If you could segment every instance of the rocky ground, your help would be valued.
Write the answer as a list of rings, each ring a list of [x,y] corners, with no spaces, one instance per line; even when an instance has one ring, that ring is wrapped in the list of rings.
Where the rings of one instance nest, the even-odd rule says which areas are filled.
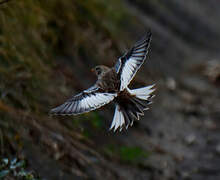
[[[219,51],[220,35],[220,26],[217,21],[220,14],[218,0],[183,2],[172,0],[144,1],[140,0],[119,2],[115,0],[108,3],[103,0],[79,1],[69,1],[61,2],[57,0],[20,2],[13,0],[0,5],[0,136],[0,156],[2,160],[0,168],[0,176],[4,179],[46,179],[50,180],[69,179],[111,179],[188,180],[213,180],[220,179],[220,90],[220,55]],[[97,64],[113,65],[118,57],[127,49],[150,27],[153,34],[153,39],[147,60],[131,85],[132,88],[156,83],[156,89],[154,102],[143,118],[127,130],[115,133],[108,130],[113,116],[114,108],[112,104],[93,112],[83,115],[71,117],[54,117],[48,115],[48,111],[53,107],[61,103],[71,95],[89,87],[95,80],[95,76],[91,75],[90,69]]]

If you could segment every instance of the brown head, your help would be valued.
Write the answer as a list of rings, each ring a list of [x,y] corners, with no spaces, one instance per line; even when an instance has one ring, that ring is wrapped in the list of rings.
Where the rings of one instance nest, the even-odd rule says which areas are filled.
[[[103,65],[98,65],[100,66],[97,66],[90,70],[95,73],[97,77],[102,77],[108,70],[109,72],[110,67],[109,69],[108,67]]]

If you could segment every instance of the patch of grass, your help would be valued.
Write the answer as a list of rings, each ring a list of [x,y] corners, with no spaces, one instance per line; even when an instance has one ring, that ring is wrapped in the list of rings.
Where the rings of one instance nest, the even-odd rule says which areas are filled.
[[[100,115],[96,112],[92,112],[91,114],[90,112],[90,116],[89,119],[88,119],[92,126],[93,127],[99,129],[101,129],[103,126],[103,120]]]
[[[108,145],[108,146],[104,148],[104,152],[105,152],[107,156],[117,158],[121,161],[127,163],[133,164],[137,164],[141,162],[144,158],[148,158],[149,157],[151,153],[146,151],[139,147],[135,146],[136,147],[130,146],[124,146]]]
[[[0,163],[0,179],[4,179],[8,177],[8,178],[11,177],[11,178],[13,177],[17,179],[30,180],[41,180],[33,174],[35,173],[25,170],[26,167],[27,169],[27,165],[25,161],[23,160],[19,160],[16,158],[10,160],[7,158],[3,158]]]
[[[124,161],[129,162],[137,162],[143,158],[147,158],[150,154],[139,147],[130,147],[122,146],[119,151],[121,159]]]
[[[78,127],[82,124],[84,123],[88,123],[89,124],[94,128],[98,128],[98,129],[102,127],[103,123],[102,124],[102,119],[98,113],[94,111],[89,113],[78,115],[79,116],[74,116],[72,119],[73,126]]]
[[[91,132],[85,129],[84,129],[82,133],[82,134],[85,139],[89,139],[92,135]]]

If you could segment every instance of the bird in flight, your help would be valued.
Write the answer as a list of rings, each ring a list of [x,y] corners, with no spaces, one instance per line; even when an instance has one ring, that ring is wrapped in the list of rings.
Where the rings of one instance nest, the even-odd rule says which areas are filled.
[[[95,84],[91,87],[74,96],[69,99],[63,104],[55,108],[50,111],[51,114],[60,115],[75,115],[85,113],[96,109],[109,103],[112,101],[116,104],[113,120],[111,124],[110,130],[114,129],[115,132],[118,129],[122,130],[124,127],[128,128],[129,124],[131,127],[135,119],[139,120],[139,116],[144,114],[144,110],[147,110],[153,96],[152,93],[154,92],[153,85],[148,86],[136,89],[129,89],[128,86],[131,81],[141,66],[144,62],[150,45],[151,37],[151,32],[149,31],[140,40],[136,42],[132,48],[121,57],[118,60],[114,67],[110,68],[106,66],[102,65],[97,66],[91,70],[97,75],[97,80]]]

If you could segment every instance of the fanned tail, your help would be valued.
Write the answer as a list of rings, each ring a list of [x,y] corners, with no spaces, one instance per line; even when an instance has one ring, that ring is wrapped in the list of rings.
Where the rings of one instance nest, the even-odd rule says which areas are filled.
[[[152,98],[153,95],[151,94],[156,90],[154,89],[153,89],[155,85],[151,85],[149,86],[148,86],[136,89],[130,90],[129,88],[128,90],[131,95],[135,95],[136,97],[142,100],[149,100],[147,99]]]
[[[121,131],[123,127],[129,128],[128,127],[129,125],[132,126],[135,119],[139,121],[140,115],[144,115],[144,111],[149,109],[147,105],[151,104],[151,100],[154,96],[151,94],[153,93],[155,89],[153,89],[154,85],[151,86],[149,86],[132,90],[131,90],[127,88],[127,92],[128,96],[119,96],[118,99],[116,97],[116,105],[115,112],[112,123],[110,129],[110,130],[114,128],[115,132],[119,127]]]

